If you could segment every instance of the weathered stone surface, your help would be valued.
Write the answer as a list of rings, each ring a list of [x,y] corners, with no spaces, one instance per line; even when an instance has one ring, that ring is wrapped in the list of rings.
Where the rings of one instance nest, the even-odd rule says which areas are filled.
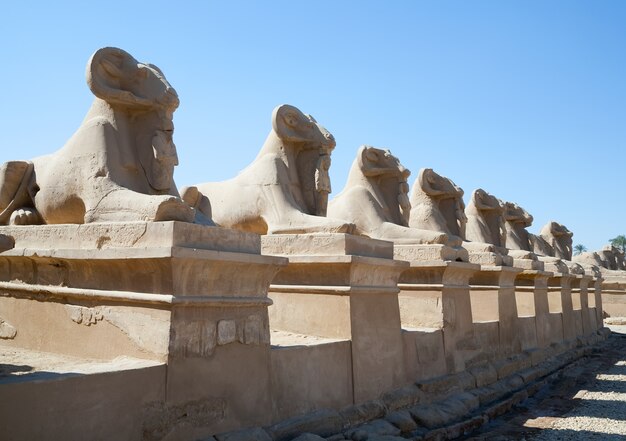
[[[304,433],[293,439],[292,441],[325,441],[325,438],[323,438],[318,435],[310,433]]]
[[[1,253],[10,249],[14,247],[15,243],[13,238],[10,236],[4,234],[0,234],[0,253]]]
[[[464,191],[451,180],[440,175],[428,168],[421,169],[413,186],[411,197],[411,211],[409,227],[444,232],[450,235],[465,239],[465,228],[467,220],[464,213],[465,207],[463,200]]]
[[[14,339],[17,334],[17,329],[9,323],[0,318],[0,339]]]
[[[410,173],[389,150],[384,150],[369,146],[361,146],[350,170],[346,186],[330,203],[328,209],[329,216],[346,219],[355,224],[357,233],[373,238],[393,241],[397,243],[426,244],[447,244],[451,241],[445,233],[414,228],[409,228],[408,222],[411,206],[408,196],[408,187],[407,180]],[[460,239],[456,238],[453,244],[460,245]],[[374,199],[378,203],[371,203]]]
[[[443,426],[449,421],[449,415],[442,409],[437,406],[429,405],[418,405],[408,409],[408,411],[417,423],[429,429],[432,429]]]
[[[460,373],[452,375],[448,375],[416,383],[417,387],[429,398],[436,397],[444,397],[452,393],[458,392],[476,387],[475,378],[468,372],[465,371]]]
[[[467,218],[466,233],[466,238],[468,241],[486,244],[491,244],[497,247],[504,247],[506,242],[506,231],[504,225],[504,210],[499,200],[492,195],[481,189],[477,189],[472,194],[470,201],[465,210]]]
[[[416,424],[408,410],[397,410],[386,415],[385,419],[402,431],[402,433],[408,433],[418,428],[417,424]]]
[[[570,231],[563,225],[553,221],[549,221],[540,231],[540,237],[547,242],[554,254],[548,254],[546,255],[569,261],[572,259],[572,239],[573,233]]]
[[[469,413],[477,409],[481,405],[477,397],[469,392],[465,392],[463,393],[456,394],[451,398],[458,400],[463,404],[466,409],[467,413]]]
[[[503,381],[499,381],[488,386],[478,388],[470,392],[476,396],[479,400],[481,406],[491,403],[501,398],[509,393],[509,389]]]
[[[375,435],[367,437],[367,441],[406,441],[406,439],[398,436],[386,435]]]
[[[482,387],[491,384],[498,380],[498,374],[494,367],[489,363],[486,362],[479,365],[471,367],[469,371],[474,377],[476,381],[476,387]]]
[[[216,441],[272,441],[272,439],[266,431],[260,428],[255,428],[251,429],[246,429],[215,435]]]
[[[488,422],[488,418],[483,415],[479,415],[464,421],[457,423],[445,428],[446,434],[447,439],[454,439],[467,434],[480,427]]]
[[[401,430],[387,421],[382,419],[377,419],[358,427],[352,431],[346,432],[346,435],[355,441],[358,441],[362,439],[370,440],[374,436],[386,436],[384,435],[397,436],[401,434]]]
[[[352,232],[354,225],[342,220],[326,218],[325,208],[330,186],[328,171],[330,164],[330,155],[336,144],[334,137],[310,116],[289,105],[280,105],[272,112],[272,129],[255,161],[234,178],[223,182],[210,182],[197,185],[197,189],[209,198],[212,208],[212,216],[217,224],[224,227],[241,229],[261,234],[285,234],[326,232],[343,233]],[[187,198],[187,190],[183,188],[183,198]]]
[[[309,414],[289,419],[266,428],[266,430],[272,437],[276,441],[287,441],[303,433],[311,433],[325,437],[339,433],[342,429],[343,421],[340,415],[335,411],[327,409],[321,409]]]
[[[526,369],[531,367],[531,358],[524,354],[518,354],[508,358],[499,360],[493,362],[493,365],[497,372],[498,378],[501,379],[505,378],[521,370]]]
[[[528,384],[543,376],[548,373],[541,367],[532,367],[532,368],[521,370],[516,374],[521,377],[525,384]]]
[[[339,413],[344,422],[343,427],[346,428],[354,427],[364,423],[384,416],[386,412],[386,408],[383,402],[381,401],[374,400],[342,409]]]
[[[234,342],[237,338],[237,331],[236,322],[233,320],[219,320],[217,327],[217,344],[222,345]]]
[[[326,438],[326,441],[342,441],[346,439],[343,433],[339,433]]]
[[[423,392],[415,385],[411,385],[386,393],[382,396],[382,400],[388,409],[391,411],[398,409],[405,408],[416,404],[423,400],[424,396]]]
[[[161,221],[166,220],[193,221],[199,211],[189,206],[180,198],[173,179],[174,168],[178,163],[176,148],[172,140],[173,128],[173,114],[179,103],[178,96],[159,69],[150,64],[139,62],[126,52],[117,48],[108,47],[97,50],[88,61],[86,73],[87,83],[96,98],[81,126],[62,149],[51,155],[37,158],[32,161],[12,161],[0,166],[0,225],[67,224],[114,221]],[[212,224],[207,217],[203,216],[201,221]]]

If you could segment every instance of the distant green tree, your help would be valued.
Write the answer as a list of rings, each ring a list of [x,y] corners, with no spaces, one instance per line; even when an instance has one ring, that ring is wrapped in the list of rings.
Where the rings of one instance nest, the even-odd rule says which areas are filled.
[[[619,249],[623,252],[626,252],[626,236],[624,235],[619,235],[614,238],[610,240],[610,244],[615,247]]]
[[[579,255],[582,253],[587,251],[587,247],[582,244],[578,244],[573,247],[574,253],[574,255]]]

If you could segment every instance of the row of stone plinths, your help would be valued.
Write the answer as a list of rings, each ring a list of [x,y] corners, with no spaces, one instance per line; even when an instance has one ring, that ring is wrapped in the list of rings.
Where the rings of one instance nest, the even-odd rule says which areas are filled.
[[[325,407],[339,407],[374,399],[386,392],[418,380],[460,372],[484,361],[497,361],[521,354],[539,358],[574,346],[581,339],[595,340],[602,325],[600,283],[596,280],[590,297],[592,278],[538,270],[438,260],[442,246],[395,246],[388,242],[341,234],[264,236],[173,222],[1,228],[1,233],[15,237],[16,247],[0,256],[0,329],[8,329],[0,348],[51,352],[82,360],[112,360],[105,373],[89,368],[86,375],[31,376],[0,380],[0,427],[6,427],[11,439],[58,438],[145,439],[193,439],[242,427],[260,426]],[[283,338],[281,345],[271,339],[274,334]],[[137,360],[150,361],[150,365],[132,363]]]

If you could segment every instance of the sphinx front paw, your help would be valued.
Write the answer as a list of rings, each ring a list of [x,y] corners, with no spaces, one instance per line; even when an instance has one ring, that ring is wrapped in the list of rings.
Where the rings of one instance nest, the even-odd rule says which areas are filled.
[[[33,208],[25,207],[27,208],[21,208],[16,210],[12,213],[9,221],[10,225],[37,225],[42,223],[41,217],[37,211]]]
[[[154,218],[154,221],[175,221],[188,222],[190,223],[194,221],[195,214],[195,210],[194,210],[186,204],[180,198],[173,196],[165,196],[158,204]]]

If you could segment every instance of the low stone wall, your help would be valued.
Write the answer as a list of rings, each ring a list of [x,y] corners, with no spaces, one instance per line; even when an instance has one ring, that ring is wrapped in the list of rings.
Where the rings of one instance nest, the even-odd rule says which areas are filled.
[[[398,259],[391,243],[343,234],[273,236],[255,243],[253,235],[173,222],[126,227],[127,242],[108,244],[100,239],[111,234],[103,225],[81,227],[79,246],[68,240],[66,249],[46,248],[46,233],[36,241],[23,230],[12,230],[17,246],[0,257],[0,313],[3,348],[55,353],[74,360],[45,376],[45,365],[32,374],[0,376],[0,393],[11,401],[3,400],[0,423],[10,439],[100,439],[195,440],[199,439],[288,441],[307,431],[332,439],[363,440],[371,433],[422,436],[445,429],[447,438],[470,429],[523,397],[562,366],[580,357],[607,334],[602,326],[600,290],[586,290],[591,278],[542,270],[460,262]],[[84,368],[111,360],[118,360],[105,371]],[[57,226],[54,233],[69,237],[70,233]],[[16,370],[16,360],[0,363]]]

